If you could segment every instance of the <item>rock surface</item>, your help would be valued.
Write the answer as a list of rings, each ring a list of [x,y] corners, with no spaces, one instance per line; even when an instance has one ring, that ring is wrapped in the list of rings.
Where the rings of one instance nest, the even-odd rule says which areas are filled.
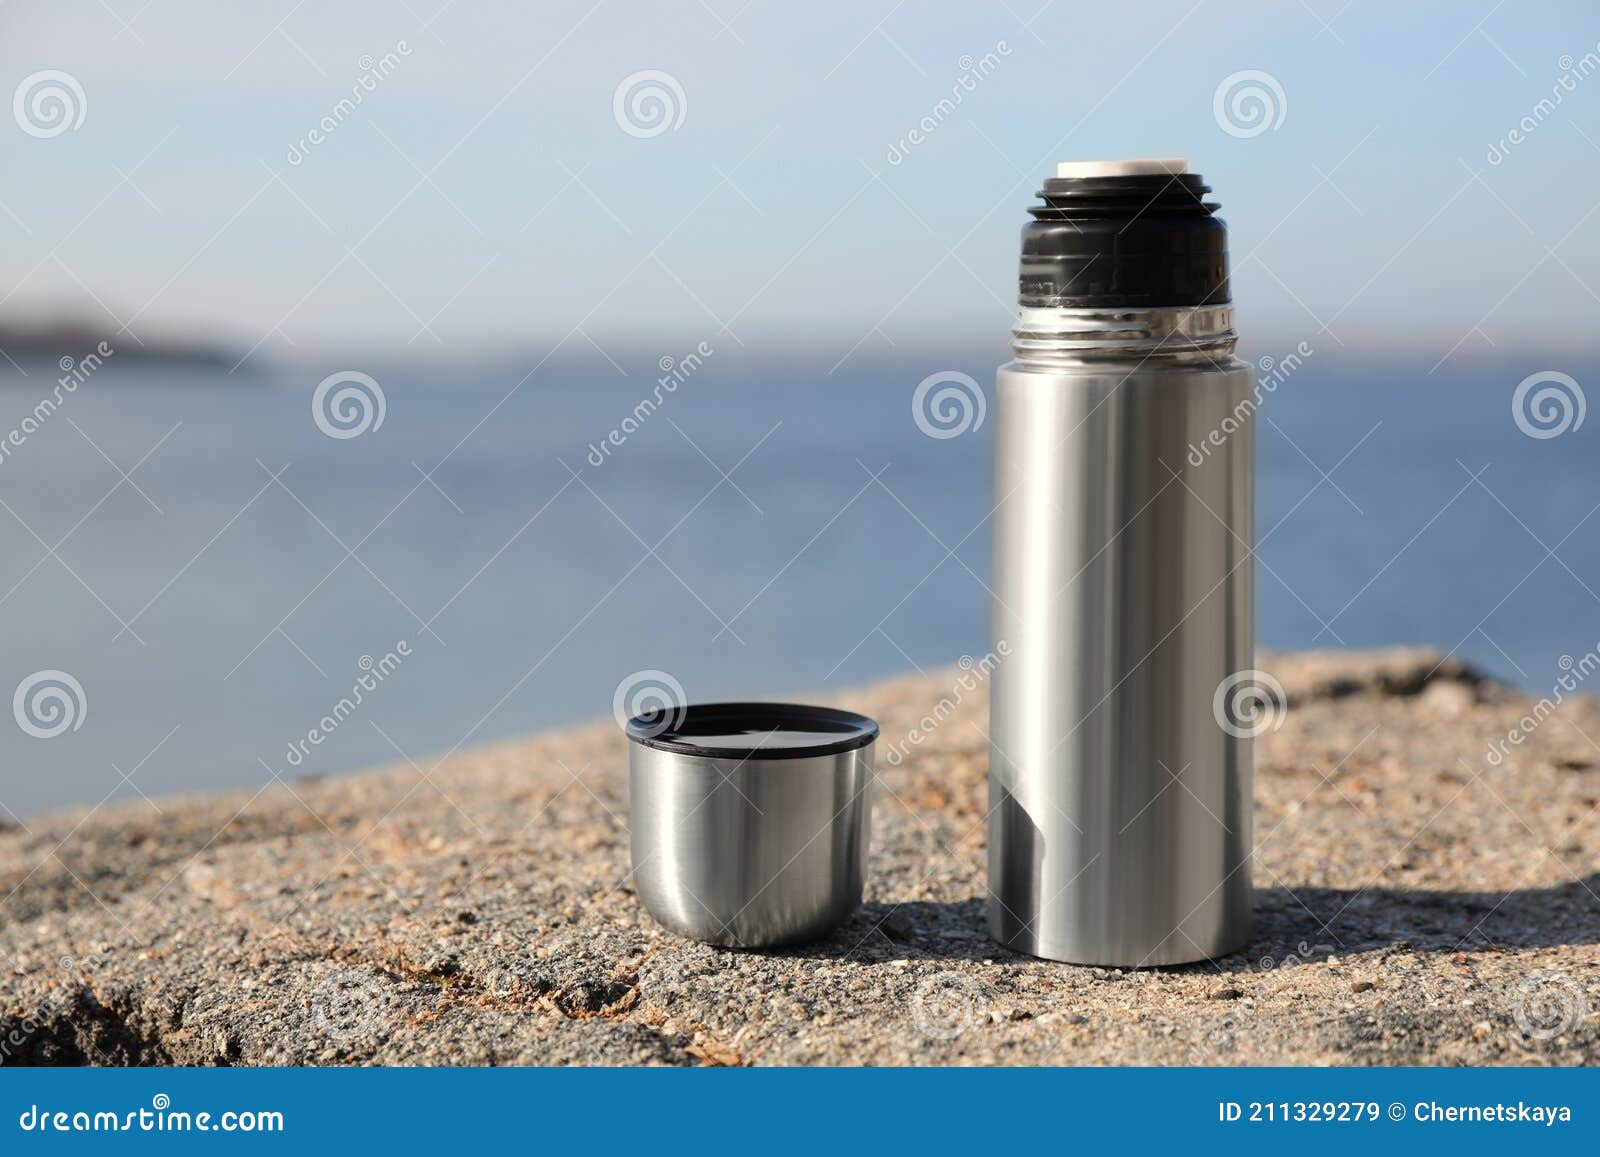
[[[867,904],[828,942],[774,953],[716,950],[654,927],[629,889],[624,742],[610,722],[470,751],[434,768],[399,767],[317,783],[273,783],[259,791],[57,814],[0,834],[0,1063],[191,1064],[1574,1064],[1600,1061],[1600,702],[1570,696],[1554,713],[1433,653],[1263,655],[1290,703],[1256,745],[1257,935],[1249,950],[1203,965],[1140,972],[1084,968],[1014,956],[986,939],[984,917],[985,693],[955,691],[956,670],[884,683],[837,700],[879,718],[885,743],[901,741],[942,699],[962,702],[897,768],[882,767]]]

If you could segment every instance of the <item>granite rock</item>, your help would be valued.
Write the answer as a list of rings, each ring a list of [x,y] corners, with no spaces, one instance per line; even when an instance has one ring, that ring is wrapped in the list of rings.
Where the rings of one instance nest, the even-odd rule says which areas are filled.
[[[885,743],[902,741],[943,699],[961,701],[896,767],[882,767],[867,903],[827,942],[776,952],[721,950],[686,941],[653,925],[629,887],[625,743],[610,721],[464,752],[442,762],[244,792],[56,813],[0,833],[0,1064],[1596,1064],[1600,1048],[1600,702],[1569,696],[1554,712],[1434,652],[1264,654],[1287,704],[1256,744],[1256,937],[1247,950],[1212,962],[1171,969],[1115,970],[1050,963],[1012,954],[987,939],[984,922],[986,710],[982,692],[954,694],[956,669],[827,697],[880,719]]]

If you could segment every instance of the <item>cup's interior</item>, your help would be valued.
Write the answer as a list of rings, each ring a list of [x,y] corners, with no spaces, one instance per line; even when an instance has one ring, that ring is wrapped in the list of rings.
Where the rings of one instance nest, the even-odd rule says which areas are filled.
[[[629,719],[626,730],[631,740],[656,749],[711,758],[760,759],[807,758],[849,751],[869,744],[878,736],[878,726],[870,717],[835,708],[782,703],[730,702],[656,708]]]

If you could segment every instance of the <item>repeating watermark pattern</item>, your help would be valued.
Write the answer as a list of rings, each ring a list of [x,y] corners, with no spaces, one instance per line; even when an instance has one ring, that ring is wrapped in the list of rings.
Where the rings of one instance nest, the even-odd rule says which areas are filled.
[[[647,668],[630,674],[617,685],[613,700],[613,715],[619,727],[626,729],[630,720],[638,720],[649,736],[661,735],[680,724],[688,705],[683,685],[668,672]]]
[[[36,403],[33,409],[0,442],[0,464],[2,464],[58,410],[67,398],[76,392],[115,352],[108,342],[101,340],[93,351],[77,359],[63,355],[58,364],[62,372],[51,392]]]
[[[1232,73],[1219,83],[1213,95],[1213,113],[1216,123],[1228,135],[1241,139],[1253,138],[1281,127],[1287,116],[1287,98],[1282,86],[1275,76],[1262,70],[1248,69]]]
[[[71,995],[82,987],[82,974],[100,969],[104,961],[94,954],[81,957],[61,956],[57,963],[56,983],[49,989],[43,1001],[12,1026],[0,1040],[0,1066],[18,1059],[20,1052],[42,1027],[67,1011]]]
[[[944,970],[922,980],[915,991],[911,1003],[912,1020],[919,1032],[932,1039],[947,1041],[952,1040],[982,1023],[986,1016],[989,1003],[988,991],[974,978],[960,971]]]
[[[1002,59],[1011,55],[1011,50],[1006,40],[999,40],[992,49],[976,60],[971,54],[964,54],[958,61],[959,74],[952,85],[950,95],[942,98],[905,134],[888,147],[886,158],[889,165],[897,166],[903,163],[913,149],[927,141],[955,112],[969,95],[975,92],[983,80],[999,68]]]
[[[83,87],[73,75],[64,71],[51,69],[32,73],[21,81],[14,92],[13,113],[17,125],[30,136],[41,139],[50,139],[81,127],[87,114],[87,99]]]
[[[1600,68],[1600,43],[1576,60],[1569,54],[1563,54],[1557,61],[1559,73],[1551,88],[1550,96],[1542,98],[1498,140],[1490,144],[1486,153],[1486,161],[1492,166],[1498,166],[1508,158],[1512,150],[1530,137],[1563,103],[1566,96],[1576,91],[1578,84]]]
[[[389,987],[373,972],[360,969],[340,969],[319,984],[313,994],[311,1007],[313,1028],[321,1037],[334,1041],[345,1041],[371,1035],[384,1024],[390,1000]]]
[[[1191,1066],[1215,1066],[1227,1064],[1226,1056],[1236,1048],[1236,1041],[1234,1033],[1225,1028],[1213,1028],[1201,1035],[1186,1041],[1187,1057],[1184,1063]]]
[[[86,718],[87,700],[82,684],[70,673],[53,668],[31,673],[19,683],[13,696],[13,710],[15,721],[23,732],[37,739],[50,739],[81,728]]]
[[[1232,673],[1220,682],[1214,694],[1213,711],[1218,725],[1228,734],[1236,738],[1252,738],[1279,727],[1286,712],[1287,696],[1282,684],[1268,672],[1255,668]]]
[[[984,685],[1002,660],[1011,654],[1008,641],[1002,640],[979,661],[964,654],[957,663],[963,673],[957,678],[949,692],[900,740],[886,749],[885,760],[891,766],[898,766],[911,751],[933,735],[970,695]]]
[[[351,369],[327,375],[317,386],[312,397],[311,410],[318,429],[328,437],[342,440],[354,438],[381,427],[386,415],[386,397],[379,383],[368,374]]]
[[[700,341],[693,350],[681,357],[663,355],[657,363],[661,373],[651,394],[641,399],[621,422],[597,442],[591,442],[587,448],[586,460],[597,469],[607,461],[614,449],[621,448],[632,434],[638,431],[677,389],[694,375],[716,351],[707,341]]]
[[[663,71],[648,69],[632,73],[619,83],[613,95],[613,114],[618,127],[631,136],[643,139],[653,138],[669,131],[676,131],[684,122],[687,110],[687,99],[683,87],[675,77]]]
[[[1260,372],[1255,381],[1250,395],[1239,402],[1227,416],[1200,441],[1189,445],[1186,457],[1191,466],[1198,468],[1235,433],[1249,423],[1266,398],[1298,371],[1315,352],[1308,342],[1301,340],[1292,352],[1276,357],[1264,354],[1257,362]]]
[[[912,397],[912,415],[919,430],[929,438],[950,439],[981,428],[985,419],[987,406],[984,392],[975,379],[963,372],[947,370],[928,375],[917,385]]]
[[[1527,978],[1517,987],[1512,1010],[1514,1021],[1524,1036],[1539,1042],[1552,1041],[1583,1025],[1587,1015],[1587,1001],[1584,989],[1576,980],[1560,973],[1548,973]]]
[[[1332,954],[1333,950],[1331,946],[1323,944],[1313,945],[1301,940],[1292,951],[1286,952],[1281,956],[1276,956],[1271,953],[1264,954],[1252,964],[1253,969],[1263,972],[1268,972],[1297,966],[1319,958],[1324,958]]]
[[[1519,747],[1552,715],[1568,696],[1574,693],[1595,671],[1600,670],[1600,643],[1575,660],[1569,655],[1562,655],[1557,663],[1562,673],[1556,680],[1551,692],[1543,697],[1507,731],[1504,736],[1488,744],[1485,756],[1487,764],[1493,768],[1501,765],[1513,747]]]
[[[1520,382],[1513,392],[1511,406],[1513,418],[1519,430],[1530,438],[1548,440],[1581,428],[1586,414],[1586,397],[1580,385],[1572,376],[1560,371],[1546,370],[1530,374]]]
[[[343,697],[301,738],[290,743],[287,748],[286,761],[291,767],[300,767],[309,756],[311,748],[319,746],[341,727],[383,682],[392,675],[413,652],[408,640],[403,639],[376,661],[371,655],[362,655],[357,664],[362,673],[354,681],[349,695]]]
[[[407,41],[398,39],[394,48],[375,59],[369,54],[362,55],[357,61],[359,73],[351,88],[349,96],[341,98],[328,113],[321,117],[315,126],[290,146],[286,158],[290,165],[297,166],[304,162],[313,148],[323,143],[347,121],[382,82],[399,68],[402,58],[410,56],[412,51]]]

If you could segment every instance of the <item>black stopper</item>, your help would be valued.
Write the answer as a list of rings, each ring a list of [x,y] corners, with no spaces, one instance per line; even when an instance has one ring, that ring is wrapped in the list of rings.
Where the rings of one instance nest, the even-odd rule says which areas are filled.
[[[1106,308],[1181,307],[1229,302],[1226,222],[1214,215],[1219,206],[1203,199],[1210,190],[1196,173],[1142,175],[1092,176],[1048,179],[1039,194],[1043,203],[1029,210],[1035,219],[1023,228],[1020,279],[1020,304],[1025,307]]]

